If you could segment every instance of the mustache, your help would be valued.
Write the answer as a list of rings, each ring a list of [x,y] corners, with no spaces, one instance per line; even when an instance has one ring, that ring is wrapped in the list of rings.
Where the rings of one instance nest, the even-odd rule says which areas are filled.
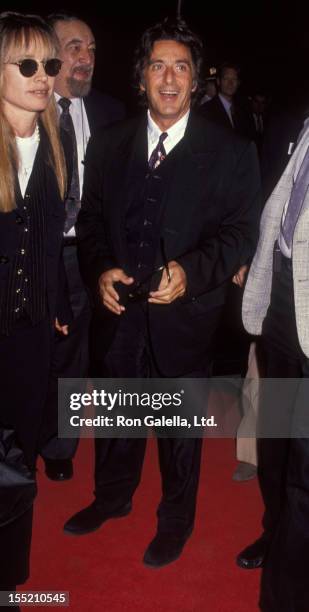
[[[77,69],[79,72],[83,72],[85,74],[92,74],[93,70],[93,66],[78,65],[74,67],[72,72],[74,73]]]

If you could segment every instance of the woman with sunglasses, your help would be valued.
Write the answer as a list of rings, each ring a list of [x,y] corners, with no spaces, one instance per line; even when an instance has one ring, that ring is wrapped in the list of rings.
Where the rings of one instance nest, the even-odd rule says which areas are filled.
[[[0,395],[0,425],[3,431],[14,430],[16,445],[23,451],[24,461],[30,472],[34,473],[45,399],[47,390],[52,339],[55,323],[59,332],[67,334],[67,312],[62,298],[65,275],[61,264],[61,252],[64,217],[63,201],[66,187],[66,167],[57,124],[57,116],[53,95],[54,78],[61,68],[61,61],[57,58],[58,42],[51,28],[39,17],[8,12],[0,14],[0,362],[1,372]],[[0,528],[0,545],[3,552],[0,562],[0,590],[8,590],[25,581],[28,575],[28,557],[31,533],[32,511],[31,507]]]

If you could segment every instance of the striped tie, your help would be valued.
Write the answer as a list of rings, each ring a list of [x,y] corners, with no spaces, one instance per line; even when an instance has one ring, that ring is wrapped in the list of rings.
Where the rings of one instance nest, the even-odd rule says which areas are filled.
[[[72,177],[70,186],[68,192],[68,196],[65,202],[66,215],[64,231],[66,233],[74,226],[80,206],[80,188],[79,181],[78,162],[77,145],[75,132],[72,118],[69,110],[71,103],[70,99],[62,97],[64,98],[59,99],[58,103],[62,109],[62,112],[60,118],[60,127],[69,135],[72,145],[73,158]]]

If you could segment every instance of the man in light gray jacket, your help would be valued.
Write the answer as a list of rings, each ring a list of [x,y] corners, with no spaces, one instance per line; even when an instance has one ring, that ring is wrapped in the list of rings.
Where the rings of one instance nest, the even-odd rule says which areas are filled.
[[[283,429],[283,423],[290,424],[295,416],[295,403],[300,382],[309,377],[309,138],[309,127],[303,131],[294,153],[281,178],[266,205],[262,216],[260,238],[256,254],[252,263],[245,290],[243,304],[243,320],[248,333],[262,335],[267,377],[275,380],[264,382],[265,391],[260,404],[261,421],[272,419],[273,430],[271,436],[264,428],[258,446],[259,480],[265,506],[262,536],[238,555],[237,562],[239,566],[248,569],[264,566],[260,606],[263,612],[302,612],[309,609],[309,597],[306,574],[309,562],[309,440],[305,433],[300,437],[293,437],[289,428]]]

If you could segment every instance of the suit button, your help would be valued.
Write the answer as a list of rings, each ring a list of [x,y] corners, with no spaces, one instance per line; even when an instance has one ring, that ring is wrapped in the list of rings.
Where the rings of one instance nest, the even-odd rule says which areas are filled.
[[[23,224],[24,222],[23,218],[19,215],[16,217],[16,223],[19,224]]]
[[[18,313],[20,309],[18,306],[17,309],[16,307],[14,311],[16,312],[14,313]]]
[[[9,262],[9,258],[6,256],[2,255],[1,257],[0,255],[0,262],[1,264],[5,264]]]
[[[20,275],[24,272],[23,271],[20,267],[17,271],[17,274]]]

